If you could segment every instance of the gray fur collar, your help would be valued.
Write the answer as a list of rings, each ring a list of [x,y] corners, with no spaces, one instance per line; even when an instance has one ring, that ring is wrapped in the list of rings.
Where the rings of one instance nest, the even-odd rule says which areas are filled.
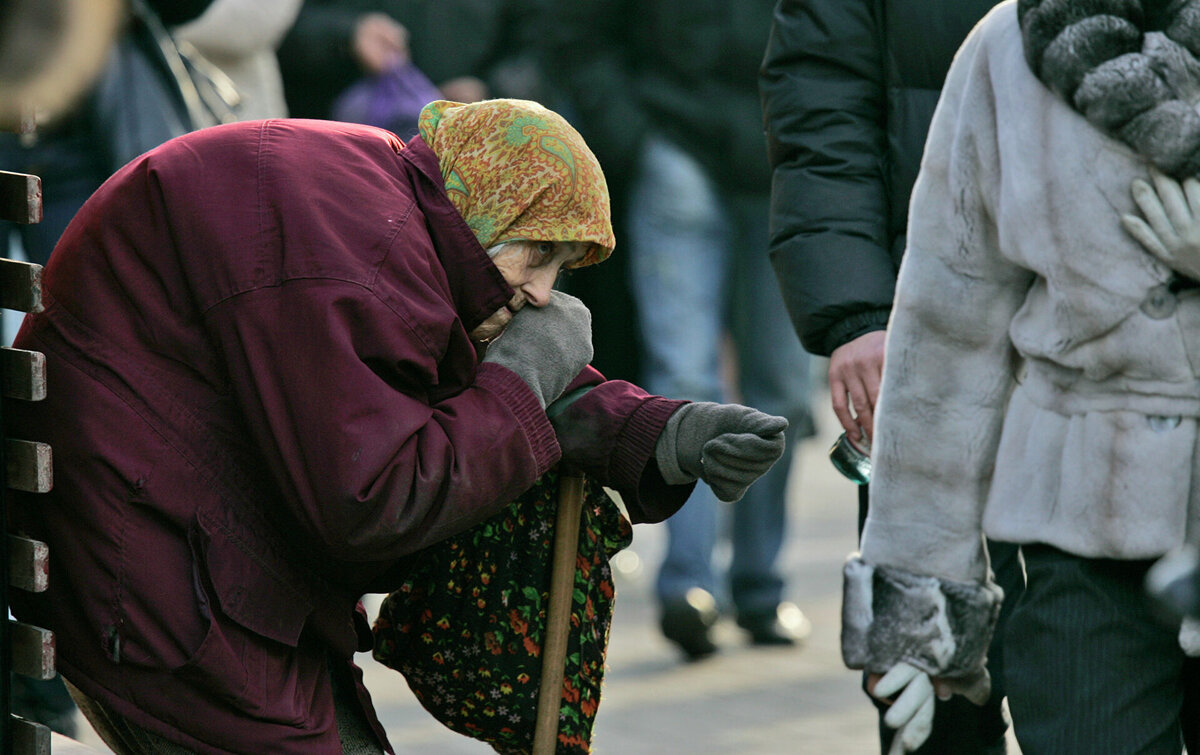
[[[1026,59],[1035,75],[1101,130],[1121,140],[1163,171],[1177,177],[1200,174],[1200,53],[1200,0],[1018,0],[1018,11]]]

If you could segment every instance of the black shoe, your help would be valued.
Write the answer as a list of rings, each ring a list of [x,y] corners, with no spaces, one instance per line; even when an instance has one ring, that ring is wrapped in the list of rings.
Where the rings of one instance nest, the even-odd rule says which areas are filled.
[[[752,644],[763,646],[786,646],[795,645],[807,638],[811,631],[811,623],[803,613],[795,604],[785,602],[780,604],[773,610],[739,615],[737,624],[749,633]]]
[[[711,628],[716,622],[719,615],[715,600],[711,594],[700,588],[692,588],[684,598],[664,602],[660,624],[662,632],[667,639],[674,643],[682,650],[689,660],[697,660],[713,654],[718,650],[711,637]]]

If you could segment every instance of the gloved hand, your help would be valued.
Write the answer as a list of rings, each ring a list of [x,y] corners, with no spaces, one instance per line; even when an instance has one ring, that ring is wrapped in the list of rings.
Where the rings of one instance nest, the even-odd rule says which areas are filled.
[[[989,672],[982,667],[970,676],[958,677],[935,677],[933,681],[936,694],[939,699],[948,700],[955,694],[962,695],[975,705],[983,706],[991,696],[991,681]]]
[[[1182,184],[1157,170],[1151,170],[1153,185],[1142,179],[1135,179],[1131,185],[1132,196],[1144,216],[1122,215],[1122,225],[1145,249],[1177,273],[1200,281],[1200,181],[1192,177],[1186,178]]]
[[[567,386],[593,358],[590,312],[579,299],[558,291],[552,291],[549,303],[541,308],[527,305],[518,311],[501,335],[489,345],[482,361],[501,364],[516,373],[534,391],[543,409],[560,396]]]
[[[990,676],[984,667],[968,677],[956,678],[940,677],[932,678],[926,673],[905,662],[898,662],[869,689],[873,696],[886,701],[903,691],[892,703],[884,717],[884,723],[897,731],[888,755],[898,755],[915,750],[923,744],[930,734],[935,707],[934,698],[947,701],[955,694],[960,694],[976,705],[983,705],[990,696]]]
[[[665,480],[670,484],[682,484],[701,479],[708,483],[719,499],[727,502],[738,501],[750,485],[767,471],[782,455],[785,445],[784,432],[789,424],[785,418],[766,414],[746,406],[705,402],[684,404],[671,416],[657,442],[655,453],[657,462]]]
[[[880,678],[872,693],[875,697],[886,700],[901,692],[895,699],[884,716],[884,724],[896,730],[888,755],[898,755],[915,750],[923,744],[931,732],[935,702],[934,685],[928,674],[904,662],[899,662]]]

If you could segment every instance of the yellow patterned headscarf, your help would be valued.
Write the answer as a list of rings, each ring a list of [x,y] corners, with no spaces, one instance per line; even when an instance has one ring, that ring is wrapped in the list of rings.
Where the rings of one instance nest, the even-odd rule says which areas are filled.
[[[425,106],[419,116],[419,134],[439,159],[447,194],[484,248],[512,240],[591,242],[592,247],[575,268],[607,259],[614,246],[609,194],[600,165],[577,131],[560,115],[530,100],[497,99],[468,104],[437,100]]]

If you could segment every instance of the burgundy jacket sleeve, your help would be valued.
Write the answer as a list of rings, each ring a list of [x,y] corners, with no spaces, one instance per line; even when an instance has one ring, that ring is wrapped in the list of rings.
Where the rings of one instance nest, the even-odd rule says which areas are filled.
[[[605,380],[602,374],[588,366],[572,383],[564,394],[569,405],[559,413],[551,410],[553,424],[563,455],[563,463],[576,468],[602,484],[619,492],[633,523],[650,523],[662,521],[679,509],[691,494],[696,483],[671,486],[664,481],[654,457],[656,442],[670,416],[687,401],[669,399],[649,394],[637,386],[621,380]]]

